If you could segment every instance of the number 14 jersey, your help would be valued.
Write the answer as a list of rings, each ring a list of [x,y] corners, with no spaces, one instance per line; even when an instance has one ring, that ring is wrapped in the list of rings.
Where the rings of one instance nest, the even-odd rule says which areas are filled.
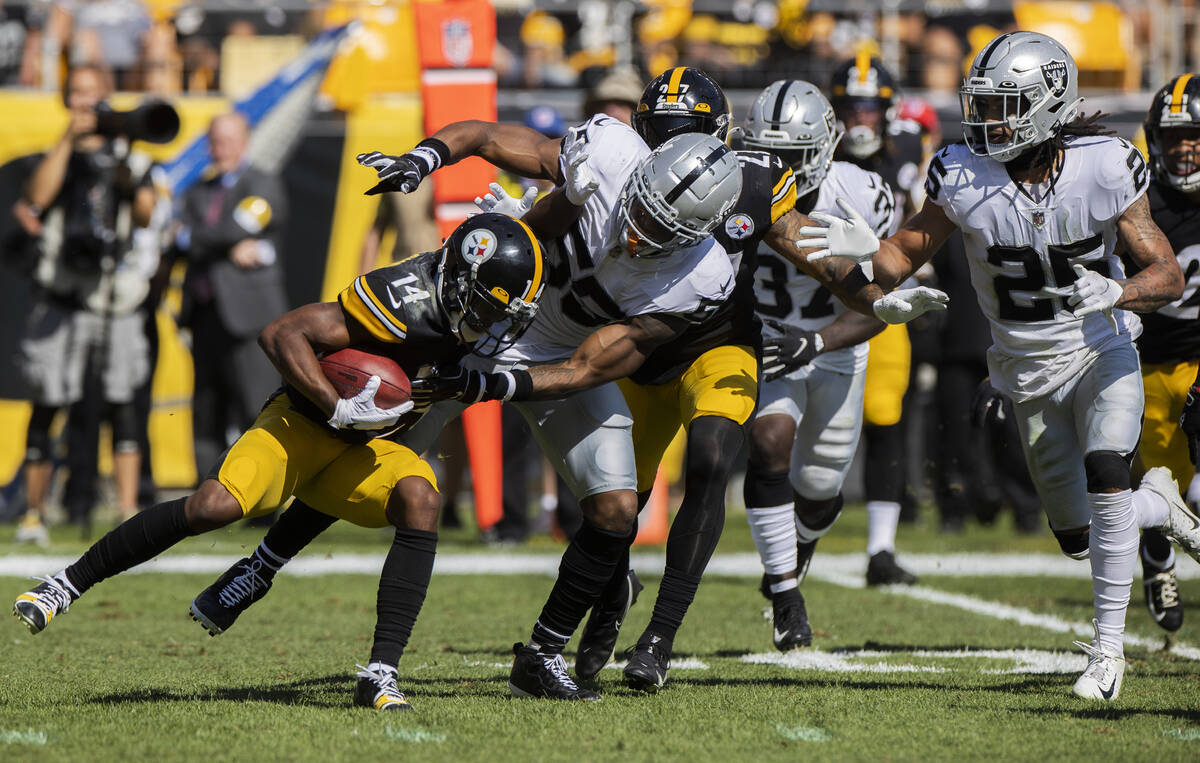
[[[1067,303],[1078,264],[1115,280],[1125,276],[1116,250],[1118,217],[1146,191],[1149,173],[1140,152],[1124,140],[1108,137],[1067,137],[1062,168],[1053,184],[1043,184],[1031,195],[1011,179],[1003,163],[972,154],[964,144],[946,146],[932,159],[926,182],[927,200],[942,207],[948,218],[962,230],[973,284],[982,310],[991,325],[993,345],[989,352],[989,368],[994,384],[1019,402],[1048,394],[1078,372],[1098,353],[1133,339],[1140,333],[1140,322],[1132,312],[1113,310],[1118,329],[1116,333],[1102,312],[1077,318]]]

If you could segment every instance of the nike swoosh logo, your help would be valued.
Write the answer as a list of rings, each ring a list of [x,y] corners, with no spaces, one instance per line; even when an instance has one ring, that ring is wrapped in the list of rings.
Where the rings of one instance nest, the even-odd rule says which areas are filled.
[[[387,286],[387,290],[390,302],[393,309],[399,309],[402,303],[402,299],[398,299],[395,291],[390,283]]]
[[[790,634],[790,631],[781,632],[774,628],[774,637],[775,641],[780,641]]]
[[[1111,699],[1115,691],[1116,676],[1115,675],[1112,681],[1107,689],[1101,689],[1101,694],[1106,700]]]

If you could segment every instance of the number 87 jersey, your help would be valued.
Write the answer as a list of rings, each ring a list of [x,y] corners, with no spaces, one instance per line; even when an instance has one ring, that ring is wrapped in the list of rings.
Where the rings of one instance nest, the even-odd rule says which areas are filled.
[[[1032,187],[1014,183],[1002,162],[972,154],[964,144],[947,146],[932,159],[926,183],[927,202],[939,205],[962,232],[972,280],[982,311],[990,322],[993,342],[990,354],[993,381],[1020,401],[1051,392],[1079,369],[1092,354],[1132,340],[1141,332],[1137,316],[1121,309],[1112,311],[1119,330],[1115,334],[1103,312],[1076,318],[1066,299],[1077,277],[1072,266],[1078,264],[1115,280],[1125,276],[1116,250],[1118,218],[1147,190],[1148,170],[1140,152],[1124,140],[1108,137],[1067,137],[1061,168],[1050,183]]]

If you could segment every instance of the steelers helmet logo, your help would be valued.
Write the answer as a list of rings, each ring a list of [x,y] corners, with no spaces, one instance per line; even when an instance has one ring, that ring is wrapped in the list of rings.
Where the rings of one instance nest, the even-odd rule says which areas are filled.
[[[481,264],[492,256],[497,251],[497,235],[487,229],[479,229],[473,231],[466,236],[461,247],[462,256],[468,262],[474,265]]]
[[[754,233],[754,224],[751,218],[745,215],[739,214],[735,214],[727,219],[725,225],[725,230],[728,236],[735,240],[740,240],[748,237]]]

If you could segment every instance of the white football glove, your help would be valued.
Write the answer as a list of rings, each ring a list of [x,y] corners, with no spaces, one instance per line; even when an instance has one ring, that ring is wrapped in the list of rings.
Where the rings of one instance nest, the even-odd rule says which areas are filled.
[[[588,146],[583,140],[575,140],[567,148],[564,156],[566,163],[564,191],[569,202],[576,206],[582,206],[586,201],[598,188],[598,181],[588,165]]]
[[[380,376],[372,375],[359,393],[351,398],[338,399],[333,414],[328,422],[330,426],[340,429],[370,430],[383,429],[396,425],[401,416],[413,409],[414,404],[411,400],[392,408],[382,409],[375,405],[374,398],[381,383]]]
[[[809,217],[818,222],[820,226],[804,226],[799,231],[802,237],[795,242],[799,248],[820,250],[807,256],[808,261],[813,262],[830,257],[845,257],[860,263],[870,259],[879,248],[879,239],[864,218],[844,199],[839,198],[835,201],[845,214],[845,218],[818,212],[809,213]]]
[[[1077,278],[1066,301],[1078,318],[1091,313],[1103,312],[1114,332],[1119,334],[1119,329],[1112,311],[1123,294],[1123,287],[1115,281],[1090,270],[1079,264],[1072,266]]]
[[[873,311],[878,318],[889,324],[906,323],[931,310],[945,310],[949,300],[947,293],[927,287],[920,286],[913,288],[896,290],[885,295],[873,303]]]
[[[518,199],[508,194],[499,183],[489,183],[490,192],[482,197],[476,197],[474,203],[483,213],[499,213],[518,219],[522,218],[533,206],[538,194],[538,189],[534,187],[528,188],[522,197]]]

